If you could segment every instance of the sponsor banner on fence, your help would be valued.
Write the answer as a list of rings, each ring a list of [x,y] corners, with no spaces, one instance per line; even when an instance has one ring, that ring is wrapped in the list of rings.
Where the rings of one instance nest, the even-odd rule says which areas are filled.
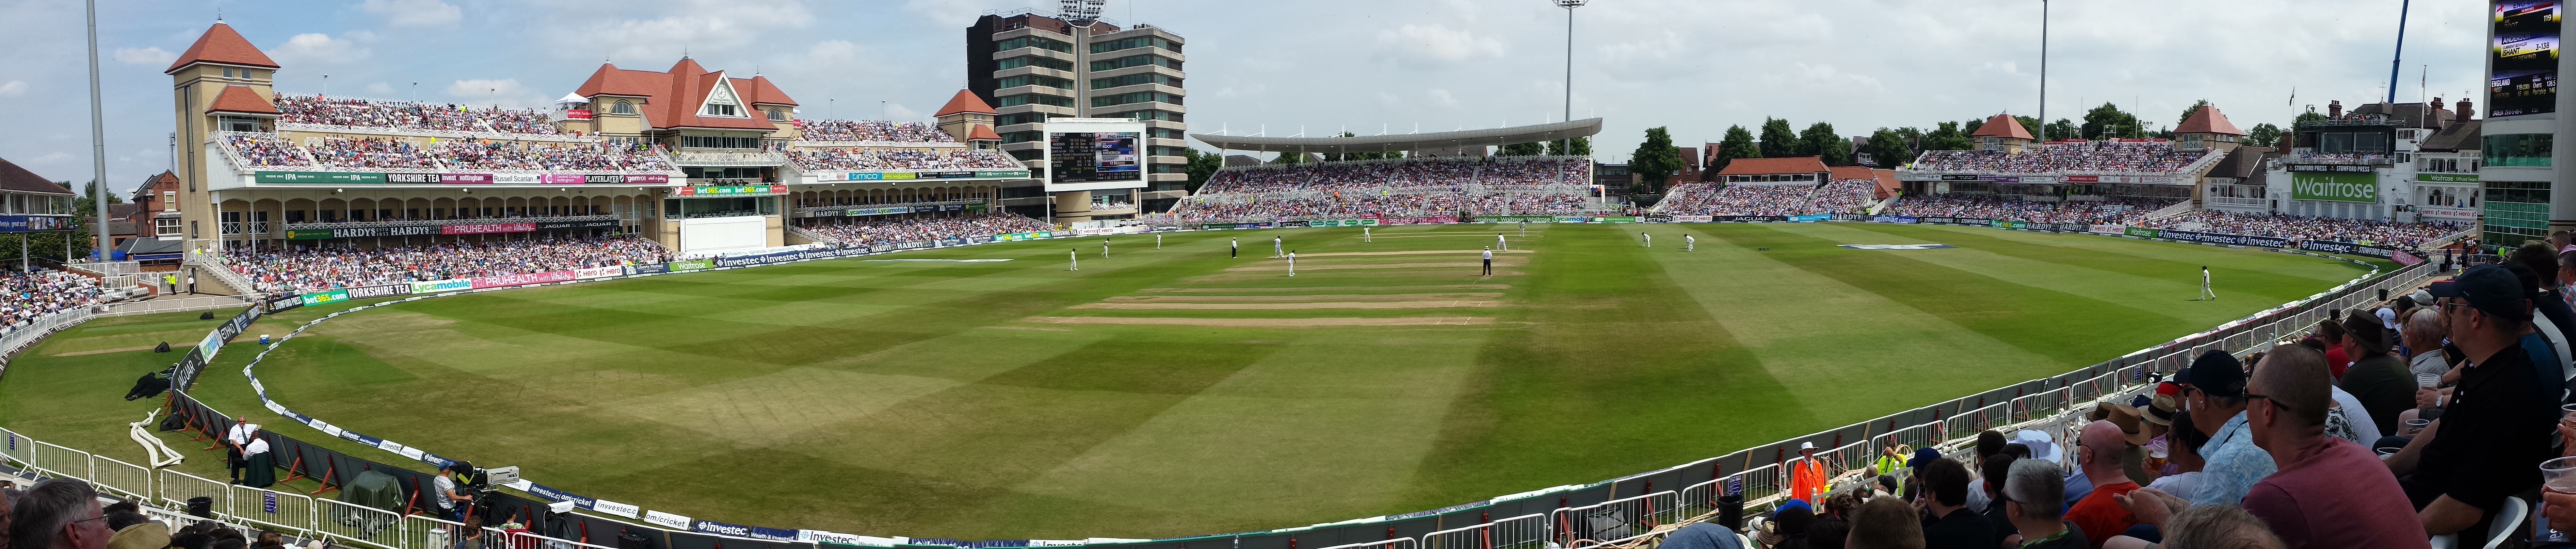
[[[332,238],[334,233],[329,229],[289,229],[285,231],[286,240],[319,240]]]
[[[350,296],[346,290],[330,290],[326,291],[302,294],[301,299],[303,305],[308,306],[318,305],[348,300]]]
[[[2123,232],[2127,236],[2146,238],[2160,238],[2161,230],[2153,228],[2133,227],[2129,227]]]
[[[849,216],[866,216],[910,213],[912,209],[908,206],[888,206],[886,207],[862,208],[847,209],[842,215]]]
[[[1670,217],[1673,222],[1712,222],[1714,217],[1709,215],[1675,215]]]
[[[623,176],[623,183],[654,184],[666,184],[670,182],[670,176],[666,174],[628,174]]]
[[[474,287],[470,279],[448,279],[444,280],[415,282],[410,283],[411,293],[422,294],[470,289]]]
[[[571,221],[540,222],[534,224],[534,229],[540,230],[587,228],[601,228],[617,226],[617,221],[612,219],[601,219],[599,220]]]
[[[1380,224],[1379,220],[1375,219],[1346,219],[1344,220],[1316,220],[1307,222],[1309,227],[1364,226],[1375,226]]]
[[[655,263],[653,264],[646,264],[629,266],[628,268],[631,274],[660,274],[672,272],[668,264],[662,263]]]
[[[2111,224],[2094,224],[2088,226],[2088,232],[2115,235],[2124,234],[2126,227],[2121,225]]]
[[[541,179],[538,174],[495,174],[493,177],[493,183],[500,184],[537,184],[541,183]]]
[[[634,505],[604,500],[592,499],[591,510],[606,514],[630,519],[639,517],[641,512],[640,507]]]
[[[1033,240],[1053,238],[1056,235],[1051,231],[1040,231],[1036,232],[1012,233],[997,235],[993,237],[995,241],[1018,241]]]
[[[2393,259],[2397,249],[2369,245],[2356,242],[2338,241],[2307,240],[2300,243],[2299,249],[2310,251],[2345,254],[2360,255],[2383,259]]]
[[[386,182],[398,184],[424,184],[439,183],[441,179],[438,174],[428,173],[385,173]]]
[[[673,262],[665,264],[669,272],[681,272],[708,269],[715,267],[713,260],[701,260],[696,260]]]
[[[350,288],[345,290],[348,299],[362,299],[410,294],[412,290],[410,283],[391,284]]]
[[[643,518],[646,522],[677,530],[689,530],[693,520],[689,517],[655,511],[646,511]]]
[[[2292,198],[2298,200],[2340,201],[2345,202],[2377,202],[2378,198],[2375,175],[2368,173],[2327,173],[2294,171],[2291,175]]]
[[[2182,231],[2166,229],[2158,231],[2158,238],[2180,241],[2228,245],[2253,246],[2277,248],[2292,248],[2288,239],[2275,237]]]
[[[539,174],[537,183],[546,184],[583,184],[586,180],[582,175],[576,174]]]
[[[2426,262],[2427,260],[2407,251],[2402,250],[2395,250],[2390,259],[2406,267],[2411,267]]]
[[[555,282],[575,280],[575,272],[567,270],[538,273],[528,273],[472,278],[471,283],[472,287],[478,289]]]
[[[2480,178],[2478,174],[2470,173],[2418,173],[2417,181],[2426,182],[2465,183],[2480,183]]]
[[[695,523],[693,530],[698,532],[726,536],[755,539],[776,542],[791,543],[796,542],[798,533],[793,530],[786,530],[754,526],[738,525],[698,519]]]
[[[441,234],[440,226],[423,225],[421,226],[375,227],[330,229],[332,238],[380,237],[389,236],[421,236]]]
[[[55,231],[69,230],[71,226],[69,216],[47,216],[7,215],[0,217],[0,233]]]
[[[600,184],[608,184],[621,183],[626,181],[624,176],[616,174],[588,174],[583,176],[583,183]]]
[[[254,183],[332,183],[336,184],[355,183],[386,183],[386,174],[369,172],[323,172],[301,171],[258,171],[253,173]]]
[[[694,196],[725,196],[782,194],[786,192],[786,185],[750,185],[746,186],[689,186],[676,188],[675,196],[689,197]]]
[[[617,266],[582,268],[574,270],[576,279],[591,279],[625,275],[625,267]]]
[[[448,184],[491,184],[496,182],[493,174],[439,174],[439,183]]]
[[[1787,216],[1711,216],[1713,222],[1787,222]]]
[[[1919,218],[1911,216],[1876,215],[1870,219],[1871,222],[1884,223],[1913,224],[1919,222]]]
[[[1981,176],[1974,174],[1943,174],[1939,177],[1941,181],[1978,181]]]
[[[439,234],[448,235],[483,234],[504,233],[529,232],[536,230],[537,226],[533,223],[492,223],[490,224],[464,224],[439,226]]]
[[[2099,176],[2095,175],[2067,175],[2061,177],[2061,182],[2066,183],[2099,183]]]
[[[1810,214],[1802,215],[1788,216],[1790,222],[1799,222],[1803,223],[1810,222],[1822,222],[1830,220],[1831,215],[1827,214]]]

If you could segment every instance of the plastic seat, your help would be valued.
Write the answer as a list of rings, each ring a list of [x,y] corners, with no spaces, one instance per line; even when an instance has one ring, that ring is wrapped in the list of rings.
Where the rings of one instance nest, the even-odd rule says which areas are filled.
[[[2507,497],[2489,529],[2483,549],[2495,549],[2520,531],[2520,526],[2532,510],[2528,504],[2516,497]],[[2456,533],[2430,537],[2431,549],[2458,549],[2460,545],[2459,537]]]

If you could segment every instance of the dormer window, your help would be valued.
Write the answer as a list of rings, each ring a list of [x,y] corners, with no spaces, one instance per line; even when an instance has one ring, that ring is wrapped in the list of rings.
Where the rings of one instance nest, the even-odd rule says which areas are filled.
[[[706,102],[701,112],[701,116],[740,117],[745,116],[729,84],[720,84],[712,89]]]
[[[785,109],[779,108],[773,108],[768,110],[768,119],[772,121],[784,122],[788,120]]]
[[[630,101],[622,100],[618,100],[612,107],[610,112],[613,114],[630,115],[635,114],[635,109]]]

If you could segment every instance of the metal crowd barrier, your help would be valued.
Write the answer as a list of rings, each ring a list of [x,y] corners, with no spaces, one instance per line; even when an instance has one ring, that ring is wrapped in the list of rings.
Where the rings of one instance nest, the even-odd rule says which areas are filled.
[[[1534,513],[1463,527],[1436,531],[1425,534],[1420,545],[1423,549],[1544,549],[1549,539],[1547,514]]]

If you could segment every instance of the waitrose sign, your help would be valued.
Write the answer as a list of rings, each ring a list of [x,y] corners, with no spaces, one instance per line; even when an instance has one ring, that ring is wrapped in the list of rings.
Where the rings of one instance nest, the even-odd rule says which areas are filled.
[[[2292,172],[2292,198],[2299,200],[2318,200],[2373,203],[2377,202],[2375,174],[2307,172]]]

